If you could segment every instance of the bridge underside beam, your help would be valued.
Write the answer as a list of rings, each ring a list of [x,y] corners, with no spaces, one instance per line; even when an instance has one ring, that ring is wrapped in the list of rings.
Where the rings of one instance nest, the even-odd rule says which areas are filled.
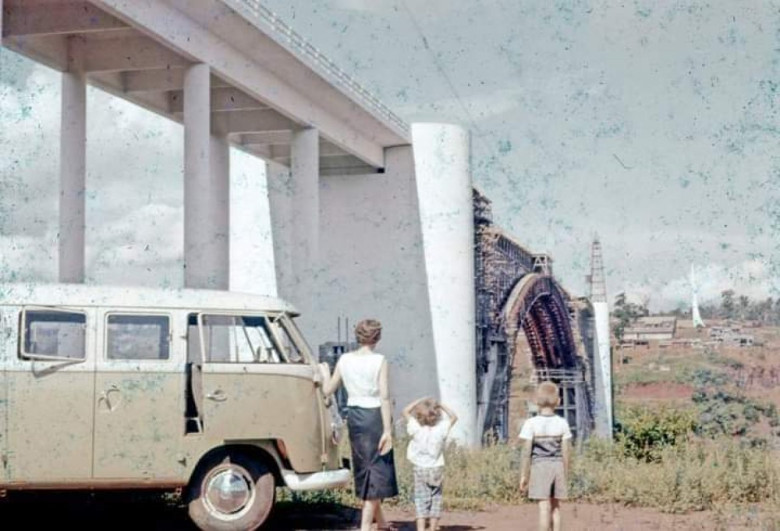
[[[87,82],[153,112],[182,123],[184,69],[197,62],[212,63],[211,102],[213,132],[220,135],[227,134],[231,144],[256,156],[289,166],[290,139],[295,131],[314,126],[320,133],[322,173],[374,173],[384,165],[383,142],[395,145],[409,141],[398,137],[378,138],[355,127],[358,123],[334,114],[324,106],[335,102],[328,91],[316,100],[304,97],[296,86],[284,81],[256,60],[257,50],[237,47],[229,40],[237,33],[247,33],[246,20],[227,8],[222,1],[210,0],[173,7],[174,0],[162,0],[153,4],[108,0],[3,0],[2,45],[64,73],[68,69],[67,42],[75,38],[81,40],[84,51],[83,68]],[[196,20],[199,13],[210,10],[219,9],[226,33],[221,35],[216,29],[206,29]],[[277,133],[272,149],[266,142],[244,142],[243,134]],[[371,120],[360,115],[361,124]]]
[[[4,0],[4,5],[6,12],[3,22],[3,37],[30,37],[52,35],[79,34],[108,31],[128,28],[127,24],[119,19],[108,14],[86,1],[33,2],[26,0]]]

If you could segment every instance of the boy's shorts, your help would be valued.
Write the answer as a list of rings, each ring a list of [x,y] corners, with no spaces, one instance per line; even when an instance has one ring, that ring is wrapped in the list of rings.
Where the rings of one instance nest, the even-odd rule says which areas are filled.
[[[442,497],[443,467],[428,468],[414,467],[414,499],[417,518],[439,518],[441,513]]]
[[[533,500],[544,500],[552,498],[561,499],[567,499],[567,488],[564,471],[563,461],[558,459],[543,459],[532,462],[530,473],[528,497]]]

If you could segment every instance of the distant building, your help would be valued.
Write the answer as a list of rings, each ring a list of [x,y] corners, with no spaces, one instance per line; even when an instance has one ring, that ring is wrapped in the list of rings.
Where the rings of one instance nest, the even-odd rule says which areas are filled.
[[[633,343],[645,343],[649,341],[665,341],[673,339],[676,331],[677,318],[673,316],[649,316],[640,318],[629,326],[625,328],[623,336],[623,341]]]
[[[746,347],[754,346],[755,343],[753,335],[742,333],[742,328],[739,326],[715,326],[710,328],[709,334],[711,339],[716,342],[735,346]]]

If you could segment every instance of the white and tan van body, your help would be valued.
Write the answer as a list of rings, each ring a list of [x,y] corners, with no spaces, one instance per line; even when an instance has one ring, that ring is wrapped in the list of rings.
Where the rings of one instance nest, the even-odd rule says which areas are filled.
[[[275,485],[299,489],[339,487],[350,480],[349,471],[340,467],[337,442],[340,431],[339,418],[321,394],[317,362],[294,323],[295,309],[278,298],[209,290],[166,290],[62,284],[0,284],[0,489],[83,488],[203,488],[203,498],[236,489],[231,502],[204,502],[208,508],[238,516],[249,501],[249,493],[240,494],[241,473],[231,470],[220,472],[214,462],[243,461],[247,477],[260,474],[275,478]]]

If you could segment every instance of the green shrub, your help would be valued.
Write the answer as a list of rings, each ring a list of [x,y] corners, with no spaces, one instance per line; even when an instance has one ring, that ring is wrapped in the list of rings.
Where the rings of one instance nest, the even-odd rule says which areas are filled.
[[[668,409],[664,408],[654,409],[639,407],[628,408],[621,414],[618,433],[616,438],[626,456],[645,461],[654,461],[659,459],[661,451],[668,447],[673,446],[691,434],[695,426],[692,414],[688,410]]]

